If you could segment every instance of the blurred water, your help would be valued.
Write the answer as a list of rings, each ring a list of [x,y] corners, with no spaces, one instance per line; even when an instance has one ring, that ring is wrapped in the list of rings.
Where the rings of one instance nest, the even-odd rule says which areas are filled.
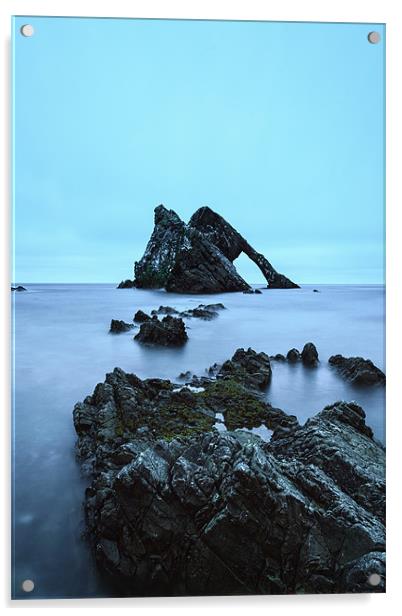
[[[228,359],[238,347],[250,347],[269,354],[286,353],[292,346],[301,349],[307,340],[316,343],[321,360],[317,369],[308,369],[300,365],[272,362],[273,377],[266,396],[272,404],[298,416],[302,422],[328,404],[340,399],[355,400],[365,408],[368,422],[379,439],[384,440],[385,410],[384,390],[380,388],[364,389],[352,386],[339,377],[326,363],[331,354],[358,355],[368,358],[384,370],[384,286],[309,285],[297,290],[264,290],[261,295],[229,294],[209,296],[185,296],[145,290],[117,290],[114,285],[26,285],[28,292],[12,294],[15,309],[14,468],[13,595],[22,598],[21,582],[26,578],[34,580],[36,589],[28,597],[84,597],[108,595],[111,591],[97,573],[87,546],[81,535],[83,528],[82,504],[85,485],[74,457],[75,435],[72,420],[73,404],[84,398],[116,365],[143,378],[149,376],[176,379],[180,372],[191,371],[199,375],[211,364]],[[180,310],[211,302],[223,302],[227,308],[214,321],[188,320],[189,342],[181,349],[160,349],[143,347],[133,341],[134,331],[118,335],[107,334],[111,318],[131,321],[137,308],[149,311],[161,304],[174,306]]]

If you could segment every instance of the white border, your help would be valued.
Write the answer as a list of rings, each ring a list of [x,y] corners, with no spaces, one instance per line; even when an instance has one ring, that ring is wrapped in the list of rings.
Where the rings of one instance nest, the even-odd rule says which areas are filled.
[[[154,0],[150,1],[124,0],[29,0],[2,0],[0,6],[0,30],[2,47],[1,80],[3,95],[0,102],[2,134],[6,136],[0,151],[0,182],[2,198],[0,237],[2,274],[1,331],[2,367],[0,388],[3,398],[2,412],[3,424],[2,434],[4,455],[2,469],[3,488],[2,526],[3,534],[0,576],[2,602],[5,607],[16,609],[50,607],[54,610],[68,607],[78,613],[84,610],[94,613],[96,609],[133,608],[138,612],[154,613],[161,611],[171,614],[190,609],[193,614],[205,614],[205,610],[216,612],[228,609],[233,615],[243,613],[245,609],[252,608],[255,613],[266,614],[269,609],[285,615],[294,610],[302,616],[306,614],[339,614],[340,609],[366,615],[390,611],[400,603],[398,594],[401,574],[402,543],[401,516],[402,490],[398,477],[401,466],[399,453],[402,434],[401,410],[398,401],[398,377],[401,382],[400,363],[401,336],[398,326],[402,315],[401,288],[401,208],[402,142],[402,97],[400,76],[402,59],[401,3],[397,0],[278,0],[274,2],[259,0]],[[309,596],[158,599],[27,601],[10,601],[10,536],[9,531],[10,485],[9,440],[10,428],[9,405],[9,244],[10,164],[10,67],[10,45],[11,17],[13,15],[23,15],[175,18],[238,19],[252,19],[282,21],[316,21],[386,23],[387,29],[387,305],[387,503],[388,510],[387,531],[387,552],[388,566],[386,595]]]

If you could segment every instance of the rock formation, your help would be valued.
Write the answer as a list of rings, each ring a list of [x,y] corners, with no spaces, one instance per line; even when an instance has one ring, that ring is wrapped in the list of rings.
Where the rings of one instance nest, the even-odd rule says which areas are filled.
[[[140,379],[117,368],[82,402],[74,407],[74,423],[78,438],[77,453],[91,480],[85,499],[87,533],[101,570],[113,577],[122,595],[252,594],[385,592],[384,474],[384,448],[374,440],[363,410],[355,403],[335,402],[300,426],[296,418],[270,406],[260,395],[270,378],[269,356],[240,348],[217,372],[216,378],[202,380],[204,387],[178,386],[164,379]],[[273,432],[270,443],[244,430],[264,423]],[[380,576],[380,585],[370,587],[369,576],[374,573]],[[223,421],[218,432],[217,414],[223,414]]]
[[[384,373],[379,368],[375,366],[371,360],[364,359],[361,357],[351,357],[347,358],[340,355],[334,355],[329,358],[329,363],[337,368],[337,369],[346,379],[355,384],[362,385],[369,385],[380,384],[384,385],[386,378]]]
[[[302,362],[306,365],[311,366],[315,366],[319,360],[318,357],[318,353],[316,347],[312,342],[309,342],[304,345],[301,355]]]
[[[138,333],[134,338],[136,340],[142,343],[154,345],[167,346],[182,346],[188,339],[185,324],[181,318],[176,318],[169,315],[160,320],[155,316],[150,320],[143,322]]]
[[[109,332],[112,333],[116,334],[126,332],[130,330],[135,326],[132,324],[127,323],[121,320],[112,319],[111,321],[110,328]]]
[[[155,209],[155,226],[142,259],[135,263],[135,286],[139,288],[164,288],[168,291],[182,293],[215,293],[231,291],[250,291],[250,286],[237,272],[233,262],[241,253],[245,253],[257,265],[267,281],[269,288],[298,288],[296,284],[277,272],[262,254],[256,252],[240,234],[219,215],[206,206],[196,211],[187,225],[175,213],[161,205]]]
[[[26,288],[20,285],[16,287],[11,287],[11,291],[22,292],[22,291],[26,291]]]

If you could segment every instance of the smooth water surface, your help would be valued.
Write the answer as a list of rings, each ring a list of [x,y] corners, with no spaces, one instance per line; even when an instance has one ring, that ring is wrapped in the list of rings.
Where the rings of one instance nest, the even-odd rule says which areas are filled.
[[[29,291],[14,294],[15,374],[14,401],[14,547],[13,596],[22,598],[21,582],[30,578],[36,583],[31,597],[83,597],[108,595],[111,591],[98,576],[88,547],[81,535],[84,527],[82,506],[85,484],[74,456],[75,436],[72,419],[73,405],[90,393],[107,372],[118,366],[141,377],[158,377],[176,380],[179,374],[188,370],[200,375],[212,364],[229,358],[238,347],[252,348],[269,354],[286,353],[292,346],[301,349],[306,341],[315,342],[321,362],[316,369],[272,361],[273,377],[267,392],[268,401],[304,421],[328,404],[340,399],[357,401],[365,409],[368,423],[380,440],[384,439],[385,413],[384,388],[356,388],[345,381],[327,364],[328,356],[338,353],[348,356],[362,355],[384,370],[384,286],[310,286],[293,290],[264,290],[260,296],[236,293],[208,296],[175,295],[160,291],[116,289],[114,285],[25,285]],[[197,319],[187,319],[189,341],[182,349],[146,348],[132,340],[137,330],[118,335],[108,335],[110,320],[114,318],[130,322],[138,308],[148,311],[163,304],[182,310],[204,303],[223,302],[227,309],[220,312],[218,318],[208,322]]]

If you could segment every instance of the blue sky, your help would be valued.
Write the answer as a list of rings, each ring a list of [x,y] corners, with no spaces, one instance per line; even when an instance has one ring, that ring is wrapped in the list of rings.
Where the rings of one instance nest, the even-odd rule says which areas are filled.
[[[208,205],[227,218],[280,271],[300,283],[383,283],[384,239],[384,27],[379,25],[100,19],[19,17],[14,20],[14,235],[15,239],[14,280],[18,282],[115,282],[132,276],[133,262],[141,257],[153,226],[153,208],[161,202],[187,220],[200,205]],[[263,282],[254,265],[241,256],[235,264],[249,282]],[[36,34],[24,39],[18,32],[23,23],[33,23]],[[383,37],[379,45],[368,44],[367,33],[375,28]]]

